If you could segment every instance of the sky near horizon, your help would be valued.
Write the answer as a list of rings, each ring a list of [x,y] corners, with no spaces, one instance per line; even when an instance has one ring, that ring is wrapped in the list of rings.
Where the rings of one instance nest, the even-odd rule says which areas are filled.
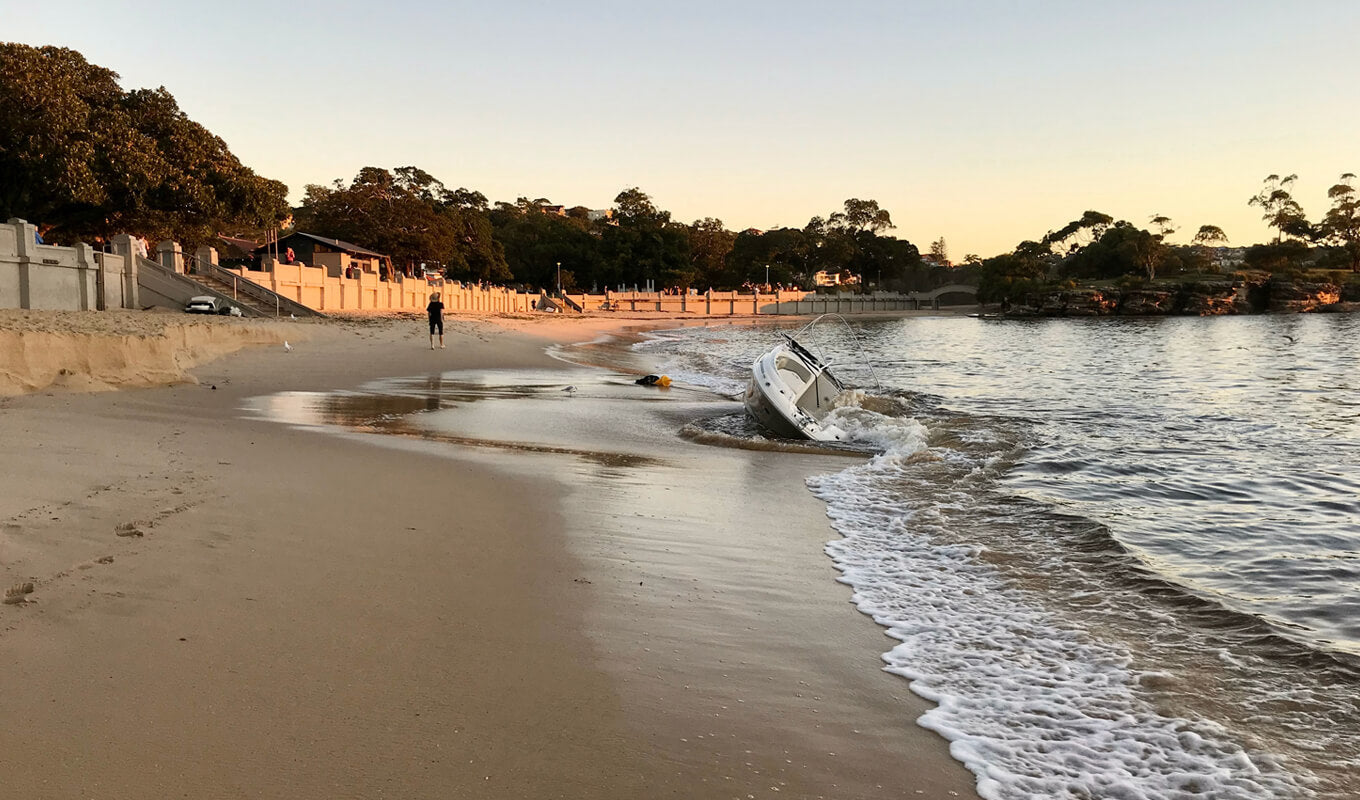
[[[0,41],[69,47],[120,75],[123,89],[165,86],[189,116],[223,138],[246,166],[289,185],[291,202],[299,203],[306,185],[352,179],[363,166],[419,166],[451,187],[475,188],[493,201],[543,197],[568,206],[609,207],[620,191],[637,185],[679,222],[717,216],[731,229],[796,227],[840,209],[846,198],[874,199],[890,212],[898,235],[923,249],[944,236],[952,259],[1005,252],[1093,209],[1145,226],[1154,213],[1172,217],[1183,243],[1203,224],[1219,225],[1238,246],[1270,236],[1248,199],[1270,173],[1299,175],[1294,194],[1312,220],[1326,211],[1326,191],[1343,172],[1360,172],[1360,1],[1154,0],[1114,3],[1038,0],[786,2],[421,2],[240,2],[0,1]]]

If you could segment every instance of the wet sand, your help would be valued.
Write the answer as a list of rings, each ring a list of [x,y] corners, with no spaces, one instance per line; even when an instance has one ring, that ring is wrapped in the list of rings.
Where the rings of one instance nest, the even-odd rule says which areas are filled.
[[[0,495],[0,581],[35,583],[29,602],[0,606],[0,660],[9,690],[0,694],[0,777],[20,797],[367,797],[974,797],[972,776],[947,756],[946,743],[911,722],[925,707],[900,680],[880,671],[878,654],[892,644],[849,601],[821,547],[832,535],[821,505],[800,483],[809,471],[834,467],[839,459],[706,448],[668,436],[696,406],[687,402],[651,403],[638,423],[661,443],[626,465],[559,452],[518,451],[391,437],[333,435],[249,417],[240,410],[249,399],[279,392],[344,390],[384,376],[434,376],[451,369],[510,368],[550,374],[564,365],[542,354],[544,340],[586,338],[565,322],[517,333],[473,320],[451,320],[448,350],[430,352],[418,320],[297,322],[308,334],[290,354],[278,346],[245,350],[193,370],[200,384],[99,394],[41,393],[0,400],[7,491]],[[614,420],[608,400],[571,400],[575,416],[553,425],[515,405],[478,408],[475,428],[509,428],[588,452],[603,446],[597,428]]]

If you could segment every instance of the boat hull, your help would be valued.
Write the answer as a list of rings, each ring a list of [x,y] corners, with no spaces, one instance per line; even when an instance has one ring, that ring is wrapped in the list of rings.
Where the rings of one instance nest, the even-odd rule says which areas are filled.
[[[785,416],[785,412],[777,408],[758,383],[758,379],[753,375],[743,399],[747,414],[763,428],[778,436],[785,438],[810,438],[802,428],[791,421]]]
[[[824,421],[842,387],[810,353],[791,340],[786,344],[780,344],[753,362],[751,378],[743,399],[747,414],[760,426],[779,437],[823,441],[840,441],[846,438],[844,431]]]

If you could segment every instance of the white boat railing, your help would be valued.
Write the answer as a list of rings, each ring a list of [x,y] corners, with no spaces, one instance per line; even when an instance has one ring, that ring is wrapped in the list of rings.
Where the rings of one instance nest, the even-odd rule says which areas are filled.
[[[812,350],[806,347],[799,339],[812,330],[818,323],[827,318],[834,318],[840,322],[854,343],[859,355],[859,363],[853,366],[867,368],[876,387],[881,390],[882,384],[872,363],[865,356],[862,342],[856,331],[852,328],[844,317],[837,313],[827,313],[818,316],[800,329],[794,335],[785,334],[798,348],[802,349],[828,369],[841,366],[825,356],[825,346],[815,345],[820,349]]]

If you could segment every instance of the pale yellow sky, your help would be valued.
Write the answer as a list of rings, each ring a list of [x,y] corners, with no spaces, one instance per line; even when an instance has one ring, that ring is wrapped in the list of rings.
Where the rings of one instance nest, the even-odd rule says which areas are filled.
[[[290,185],[295,202],[306,184],[352,178],[363,166],[419,166],[449,184],[477,189],[495,201],[527,195],[570,205],[606,207],[620,190],[637,185],[682,222],[713,215],[732,228],[796,226],[836,210],[847,197],[875,198],[897,221],[896,234],[923,247],[943,235],[954,258],[1000,253],[1094,209],[1143,225],[1154,212],[1172,217],[1186,241],[1202,223],[1222,226],[1234,244],[1251,244],[1270,235],[1247,201],[1268,173],[1299,173],[1295,196],[1314,219],[1326,209],[1325,191],[1342,172],[1360,171],[1360,108],[1355,101],[1360,5],[1346,0],[1164,2],[1111,5],[1075,2],[853,2],[836,6],[803,2],[546,4],[525,2],[239,3],[232,10],[169,2],[0,2],[4,40],[69,46],[122,75],[124,88],[166,85],[190,116],[224,138],[247,166]]]

